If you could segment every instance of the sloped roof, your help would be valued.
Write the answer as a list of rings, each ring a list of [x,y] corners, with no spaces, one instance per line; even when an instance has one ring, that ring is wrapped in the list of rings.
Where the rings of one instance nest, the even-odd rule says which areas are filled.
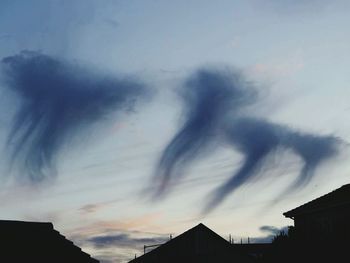
[[[332,208],[350,204],[350,184],[347,184],[331,192],[313,200],[298,207],[282,214],[286,217],[292,218],[295,216],[303,214],[316,212],[318,211],[330,209]]]
[[[210,229],[201,223],[196,226],[188,230],[182,234],[172,239],[149,252],[137,258],[130,261],[130,263],[144,263],[151,262],[153,263],[162,262],[230,262],[234,261],[243,263],[247,262],[251,262],[249,258],[245,256],[238,250],[233,249],[230,243]]]
[[[57,231],[54,228],[52,223],[46,222],[28,222],[22,221],[0,220],[0,241],[1,247],[0,262],[76,262],[80,263],[94,262],[98,262],[97,260],[90,257],[90,255],[84,252],[71,241],[67,239]]]

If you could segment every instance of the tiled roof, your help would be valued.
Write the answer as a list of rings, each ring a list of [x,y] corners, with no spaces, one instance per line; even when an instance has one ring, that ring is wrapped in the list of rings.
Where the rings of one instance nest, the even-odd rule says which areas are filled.
[[[83,263],[98,262],[98,261],[90,257],[90,255],[84,252],[71,241],[66,238],[53,228],[53,224],[49,223],[0,220],[0,245],[1,249],[0,258],[0,262],[79,262]]]
[[[315,199],[296,208],[282,214],[286,217],[292,218],[295,216],[308,213],[312,213],[318,211],[319,211],[350,204],[350,184],[347,184],[327,194]]]

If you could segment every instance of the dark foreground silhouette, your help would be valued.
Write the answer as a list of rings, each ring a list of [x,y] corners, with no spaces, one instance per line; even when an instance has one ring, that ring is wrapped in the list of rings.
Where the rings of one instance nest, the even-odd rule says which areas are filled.
[[[149,252],[129,262],[132,263],[152,263],[165,262],[169,263],[188,262],[199,262],[203,263],[216,262],[220,262],[227,263],[231,262],[250,263],[254,262],[251,258],[243,253],[238,249],[234,249],[230,243],[204,225],[200,224],[182,234]]]
[[[14,263],[33,262],[40,263],[59,262],[86,263],[99,262],[99,261],[90,257],[90,255],[84,252],[70,241],[53,228],[53,223],[24,222],[22,221],[16,221],[0,220],[0,262],[9,262]]]
[[[285,216],[294,220],[294,226],[289,227],[287,232],[281,232],[273,238],[272,243],[238,244],[232,244],[224,239],[202,224],[198,225],[175,238],[159,246],[153,250],[131,261],[132,263],[191,262],[205,263],[226,262],[236,262],[240,263],[251,262],[261,263],[306,262],[349,262],[349,257],[348,253],[350,246],[350,183],[327,194],[298,207],[285,213]]]
[[[285,213],[284,215],[294,220],[294,227],[290,227],[287,233],[281,233],[275,237],[272,243],[272,249],[264,257],[264,262],[349,262],[349,256],[348,251],[350,247],[350,184],[347,184],[329,193]]]

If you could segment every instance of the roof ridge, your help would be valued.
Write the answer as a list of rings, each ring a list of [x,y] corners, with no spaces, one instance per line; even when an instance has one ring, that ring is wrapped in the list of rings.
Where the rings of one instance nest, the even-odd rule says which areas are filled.
[[[349,188],[348,190],[350,191],[350,184],[345,184],[325,194],[311,200],[295,208],[283,213],[283,214],[285,217],[289,217],[293,216],[292,214],[304,208],[304,209],[309,206],[316,203],[316,202],[320,200],[324,200],[328,197],[340,192],[340,190],[344,190],[345,188]],[[349,202],[344,202],[340,204],[344,204]]]

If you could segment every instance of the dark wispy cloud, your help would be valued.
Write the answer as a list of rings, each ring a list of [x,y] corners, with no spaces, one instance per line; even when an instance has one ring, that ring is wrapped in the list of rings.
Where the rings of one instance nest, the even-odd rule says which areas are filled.
[[[297,132],[285,126],[282,126],[268,122],[262,119],[248,118],[239,118],[230,120],[230,124],[226,126],[225,132],[229,143],[245,157],[240,168],[235,172],[231,178],[215,191],[211,199],[206,206],[205,211],[209,211],[222,201],[232,192],[256,176],[261,168],[268,163],[270,155],[281,149],[290,149],[301,158],[302,164],[302,169],[292,185],[288,187],[288,191],[296,190],[306,185],[312,178],[317,167],[326,160],[334,156],[337,152],[337,147],[340,142],[339,139],[333,136],[324,136],[305,133]]]
[[[93,237],[88,239],[87,242],[91,244],[95,247],[97,248],[118,247],[122,247],[137,248],[144,245],[149,245],[162,244],[169,240],[169,238],[167,237],[159,237],[161,236],[153,237],[144,237],[140,238],[132,237],[128,234],[124,233],[118,233],[116,234],[99,236]]]
[[[98,73],[50,56],[30,51],[24,51],[19,54],[2,59],[2,63],[6,86],[19,98],[20,104],[13,121],[12,128],[8,137],[8,146],[11,152],[12,162],[16,162],[32,180],[37,181],[41,180],[46,176],[54,173],[56,154],[67,140],[82,131],[90,125],[106,117],[114,111],[132,111],[136,99],[147,93],[144,85],[130,78],[119,78]]]
[[[260,227],[260,231],[269,233],[273,234],[277,234],[281,231],[283,231],[287,229],[289,227],[278,228],[274,226],[266,225]]]
[[[279,228],[274,226],[270,226],[266,225],[267,226],[262,226],[260,227],[260,231],[264,232],[266,235],[261,237],[257,237],[251,238],[251,241],[254,243],[268,243],[272,242],[273,238],[281,232],[288,233],[288,226],[283,227]]]
[[[230,71],[215,71],[203,69],[197,72],[186,81],[179,93],[183,103],[185,121],[179,130],[164,150],[157,168],[157,176],[161,181],[158,188],[160,194],[168,185],[170,180],[175,174],[180,175],[185,165],[194,159],[198,154],[202,153],[206,150],[206,146],[214,140],[218,135],[218,130],[227,116],[228,113],[239,109],[243,106],[251,103],[255,97],[255,91],[250,88],[251,84],[245,81],[239,73],[230,74]]]
[[[243,155],[243,162],[240,168],[222,186],[215,190],[204,209],[205,213],[210,211],[225,199],[228,195],[258,174],[259,169],[268,163],[268,157],[279,149],[290,149],[300,157],[303,166],[299,175],[293,185],[288,188],[294,190],[307,184],[313,176],[316,168],[322,163],[336,154],[340,141],[337,137],[310,134],[296,131],[288,127],[271,123],[263,119],[248,117],[244,106],[253,103],[258,95],[250,82],[245,81],[243,76],[238,71],[216,70],[199,70],[186,81],[182,88],[181,98],[184,103],[184,109],[185,121],[163,152],[156,173],[160,180],[159,193],[163,192],[171,178],[179,176],[187,164],[206,150],[206,145],[222,139]]]

